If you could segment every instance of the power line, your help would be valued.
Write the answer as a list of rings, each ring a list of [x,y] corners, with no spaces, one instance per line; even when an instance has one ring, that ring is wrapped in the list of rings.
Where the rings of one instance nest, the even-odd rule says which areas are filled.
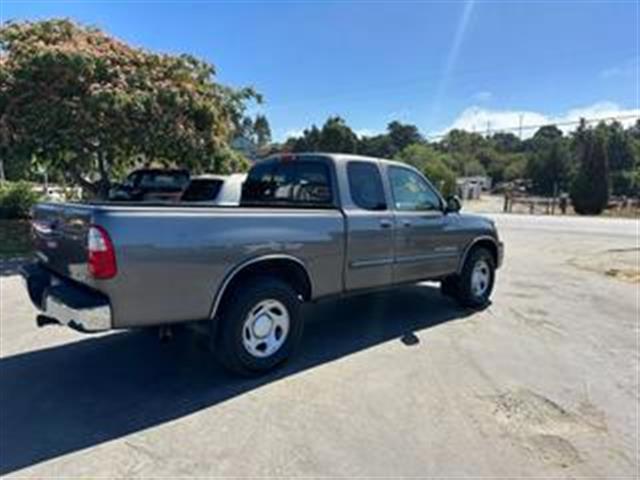
[[[640,119],[640,114],[630,114],[628,115],[610,116],[606,117],[592,118],[585,118],[578,120],[559,122],[550,122],[542,124],[528,125],[522,125],[523,119],[521,115],[518,126],[511,126],[493,130],[490,129],[491,122],[487,120],[487,131],[486,136],[488,136],[492,133],[519,132],[520,138],[522,138],[522,131],[537,129],[547,126],[551,126],[562,127],[579,125],[583,119],[586,124],[620,120]],[[447,136],[448,132],[447,133],[436,135],[427,135],[424,137],[428,140],[434,140],[441,139]],[[472,130],[475,132],[475,123]],[[466,130],[462,128],[458,130]]]

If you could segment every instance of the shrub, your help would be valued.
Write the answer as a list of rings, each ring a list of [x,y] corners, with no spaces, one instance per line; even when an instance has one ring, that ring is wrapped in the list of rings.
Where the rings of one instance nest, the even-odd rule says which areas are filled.
[[[0,218],[9,219],[21,219],[28,218],[32,207],[39,199],[40,195],[32,190],[32,186],[28,182],[20,181],[18,182],[6,182],[0,184]]]

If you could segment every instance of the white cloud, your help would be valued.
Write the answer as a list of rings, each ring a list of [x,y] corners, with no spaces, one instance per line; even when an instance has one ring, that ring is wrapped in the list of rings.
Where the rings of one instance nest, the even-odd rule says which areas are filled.
[[[486,102],[492,99],[493,95],[492,92],[488,91],[480,91],[475,93],[472,97],[473,100],[477,102]]]
[[[562,125],[571,122],[576,122],[583,118],[590,120],[601,119],[605,120],[621,117],[619,121],[626,126],[633,124],[640,115],[640,108],[624,108],[615,103],[604,101],[587,106],[571,109],[561,115],[550,115],[540,112],[525,110],[496,110],[488,109],[475,105],[466,109],[447,127],[434,135],[442,135],[453,129],[463,129],[469,131],[475,131],[479,133],[494,132],[504,130],[518,134],[521,120],[523,125],[522,134],[523,138],[531,137],[540,125],[557,124],[559,128],[565,132],[570,132],[576,128],[576,124]]]
[[[378,133],[370,129],[363,128],[365,129],[355,129],[354,132],[358,137],[362,137],[367,136],[367,137],[377,135]]]

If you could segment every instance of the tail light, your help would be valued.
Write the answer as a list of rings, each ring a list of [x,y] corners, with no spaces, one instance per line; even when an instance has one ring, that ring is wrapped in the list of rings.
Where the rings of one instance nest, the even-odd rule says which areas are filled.
[[[88,268],[90,275],[97,279],[108,279],[112,278],[116,275],[117,271],[115,252],[113,244],[106,230],[100,226],[94,225],[90,227],[88,234]]]

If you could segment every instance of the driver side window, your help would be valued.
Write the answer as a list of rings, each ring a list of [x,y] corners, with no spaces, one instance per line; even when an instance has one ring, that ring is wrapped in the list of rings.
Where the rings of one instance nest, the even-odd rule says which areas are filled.
[[[442,207],[440,198],[432,188],[415,172],[406,168],[396,167],[390,167],[389,172],[389,176],[396,210],[405,211],[440,211]]]

